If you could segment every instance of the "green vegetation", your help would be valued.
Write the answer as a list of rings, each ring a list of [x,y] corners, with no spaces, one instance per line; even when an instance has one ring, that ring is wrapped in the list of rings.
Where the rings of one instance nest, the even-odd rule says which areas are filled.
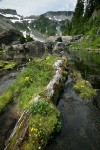
[[[46,145],[48,141],[52,140],[55,135],[56,134],[60,131],[61,127],[60,113],[59,112],[56,107],[57,106],[54,106],[49,95],[47,94],[46,89],[47,84],[49,83],[52,78],[54,74],[53,65],[55,61],[59,59],[59,57],[51,56],[49,56],[43,59],[37,59],[30,62],[24,71],[25,72],[20,73],[15,83],[0,97],[0,108],[1,110],[5,108],[7,104],[8,103],[12,100],[17,101],[15,102],[19,105],[20,111],[22,111],[26,110],[26,113],[22,116],[17,125],[17,127],[13,137],[10,141],[7,149],[11,149],[15,147],[19,148],[19,144],[21,150],[27,149],[28,150],[34,150],[43,149]],[[18,144],[14,144],[17,142],[18,140]],[[37,99],[37,95],[39,95],[38,97]],[[58,86],[57,89],[58,90]]]
[[[25,109],[25,108],[29,107],[30,104],[33,98],[40,93],[42,93],[45,89],[51,78],[53,74],[52,67],[53,63],[59,58],[51,56],[49,58],[49,56],[44,60],[36,59],[29,63],[27,67],[24,72],[21,73],[16,80],[16,82],[11,86],[10,87],[7,91],[0,96],[0,112],[2,112],[5,108],[8,103],[13,99],[14,100],[18,103],[21,110]]]
[[[71,76],[74,80],[74,89],[79,93],[80,97],[85,99],[89,99],[93,98],[96,94],[96,90],[94,89],[93,88],[91,84],[90,85],[89,81],[84,80],[81,75],[81,74],[77,72],[73,72],[71,75]]]
[[[0,68],[3,68],[5,64],[3,60],[2,62],[0,59]]]
[[[29,140],[25,146],[26,147],[30,150],[32,149],[35,150],[41,148],[42,148],[46,145],[48,140],[52,139],[53,134],[56,134],[61,128],[60,114],[54,106],[53,104],[48,101],[47,101],[44,99],[40,99],[40,100],[32,105],[30,110],[32,114],[32,115],[29,122],[29,133],[30,135]]]
[[[30,37],[30,35],[26,35],[26,42],[30,42],[33,41],[33,38]]]
[[[77,2],[74,14],[73,15],[72,21],[70,25],[70,29],[69,27],[70,32],[68,32],[72,35],[81,34],[90,35],[92,34],[93,36],[97,35],[98,30],[100,30],[100,14],[99,16],[100,12],[100,1],[98,0],[91,0],[85,1],[85,2],[84,4],[84,0],[77,0]],[[86,5],[86,9],[85,7]]]
[[[17,130],[14,137],[12,139],[9,146],[8,147],[9,150],[13,148],[16,144],[15,143],[20,140],[19,137],[24,133],[24,129],[28,128],[27,129],[27,132],[25,136],[23,141],[21,141],[20,149],[22,150],[26,149],[27,150],[35,150],[44,149],[48,141],[52,140],[53,137],[60,131],[61,127],[60,113],[56,108],[50,101],[49,99],[41,99],[41,97],[38,101],[34,102],[33,102],[32,106],[31,106],[29,111],[30,115],[28,122],[26,121],[23,126],[23,121],[21,122],[19,126],[20,126]],[[22,131],[23,129],[23,133]]]
[[[23,44],[26,42],[26,39],[23,35],[23,33],[20,37],[20,43]]]
[[[3,49],[4,48],[0,47],[0,51],[3,51]]]
[[[30,28],[32,29],[36,29],[42,33],[48,36],[56,35],[57,32],[56,27],[59,26],[59,23],[61,28],[62,34],[65,34],[66,30],[68,31],[68,29],[66,27],[69,25],[69,21],[67,21],[69,20],[61,21],[58,23],[59,22],[55,20],[51,20],[47,18],[43,15],[42,14],[39,18],[39,19],[36,20],[30,24]]]
[[[0,61],[0,68],[2,68],[4,70],[10,70],[14,69],[17,65],[17,63],[13,61]]]
[[[12,70],[14,68],[16,68],[14,67],[18,64],[15,62],[11,62],[13,61],[9,62],[4,66],[5,71],[6,70]]]
[[[22,34],[20,37],[20,43],[23,44],[27,42],[29,42],[33,41],[33,37],[32,39],[29,34],[25,36],[27,37],[25,38]]]
[[[28,24],[25,20],[24,23],[16,22],[14,24],[15,28],[22,31],[29,31],[28,27],[27,29]]]
[[[36,29],[40,31],[42,33],[49,35],[55,35],[55,31],[57,23],[57,22],[52,21],[47,18],[43,15],[42,15],[39,17],[40,18],[30,24],[30,27],[34,29]],[[34,27],[35,25],[35,28]]]
[[[80,33],[80,31],[83,26],[83,20],[84,6],[84,0],[77,0],[76,8],[75,9],[75,13],[74,11],[73,16],[71,24],[71,29],[70,27],[71,31],[71,34],[75,34]]]

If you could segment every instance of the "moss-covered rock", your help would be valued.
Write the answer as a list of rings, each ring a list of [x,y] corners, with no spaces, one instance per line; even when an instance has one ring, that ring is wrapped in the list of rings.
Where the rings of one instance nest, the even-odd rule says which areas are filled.
[[[80,73],[79,73],[75,71],[75,73],[74,71],[71,75],[74,80],[74,88],[79,94],[81,98],[88,99],[92,99],[96,94],[96,90],[94,89],[93,88],[89,81],[83,79]]]

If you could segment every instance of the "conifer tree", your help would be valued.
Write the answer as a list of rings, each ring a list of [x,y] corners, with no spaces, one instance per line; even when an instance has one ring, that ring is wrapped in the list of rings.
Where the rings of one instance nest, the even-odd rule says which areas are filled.
[[[77,0],[76,8],[75,9],[75,13],[74,11],[73,16],[71,24],[71,30],[72,34],[76,34],[81,33],[81,32],[83,21],[84,7],[84,0]]]
[[[86,3],[86,7],[84,17],[86,20],[90,18],[95,9],[95,0],[87,0]]]
[[[95,0],[95,9],[98,10],[100,9],[100,0]]]
[[[75,24],[80,23],[78,22],[82,19],[84,11],[84,0],[77,0],[76,8],[75,9],[75,13],[74,11],[72,22]]]

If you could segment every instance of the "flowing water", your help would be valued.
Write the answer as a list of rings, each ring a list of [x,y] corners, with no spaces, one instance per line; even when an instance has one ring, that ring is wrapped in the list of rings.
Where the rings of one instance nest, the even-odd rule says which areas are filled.
[[[20,114],[18,110],[18,107],[15,102],[11,102],[6,108],[5,112],[1,115],[0,116],[0,150],[3,150],[5,146],[5,143],[8,138],[13,130],[20,116]],[[18,73],[18,71],[12,71],[8,73],[0,78],[0,94],[1,94],[6,91],[7,88],[13,83],[14,83],[16,77]]]
[[[82,100],[77,94],[74,90],[70,76],[69,75],[68,80],[65,85],[64,91],[62,97],[59,102],[58,107],[59,111],[60,110],[62,118],[62,127],[61,132],[51,144],[47,146],[46,150],[100,150],[100,110],[96,109],[96,108],[92,103],[92,101],[86,100]]]
[[[15,78],[17,74],[17,72],[13,71],[15,72],[11,72],[7,74],[0,78],[0,94],[2,94],[15,80]]]

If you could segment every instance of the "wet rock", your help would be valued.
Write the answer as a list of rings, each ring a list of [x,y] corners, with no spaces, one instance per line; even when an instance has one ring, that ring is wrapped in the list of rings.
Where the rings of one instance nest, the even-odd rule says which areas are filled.
[[[58,42],[54,45],[53,52],[52,50],[53,54],[60,54],[62,50],[63,52],[64,50],[66,45],[64,45],[66,44],[62,42]]]
[[[52,54],[52,51],[54,46],[54,42],[45,42],[44,45],[45,49],[45,53],[47,53]]]
[[[72,42],[74,42],[78,40],[84,36],[81,34],[80,35],[74,36],[71,41]]]

